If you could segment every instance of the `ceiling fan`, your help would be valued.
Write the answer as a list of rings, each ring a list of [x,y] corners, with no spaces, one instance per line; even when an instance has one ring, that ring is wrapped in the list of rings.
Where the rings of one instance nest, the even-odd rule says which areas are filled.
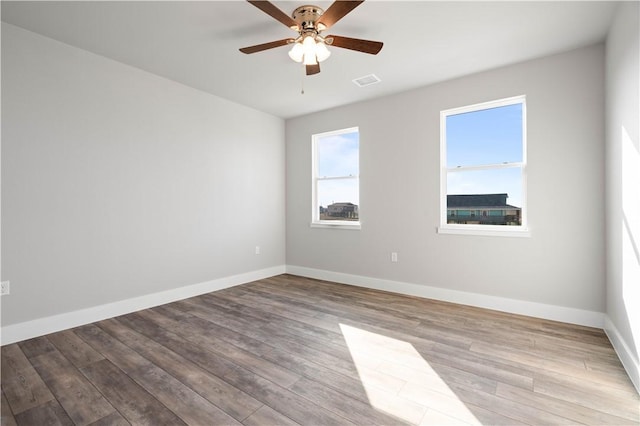
[[[242,53],[249,54],[291,44],[292,48],[288,54],[294,61],[304,63],[307,75],[312,75],[320,72],[319,63],[328,58],[330,53],[326,46],[328,45],[357,51],[375,55],[382,49],[384,43],[380,42],[333,35],[325,36],[320,34],[328,29],[363,2],[364,0],[335,0],[326,11],[316,6],[310,5],[301,6],[295,9],[290,17],[270,2],[265,0],[246,0],[251,4],[298,33],[298,38],[287,38],[262,44],[246,47],[239,49]]]

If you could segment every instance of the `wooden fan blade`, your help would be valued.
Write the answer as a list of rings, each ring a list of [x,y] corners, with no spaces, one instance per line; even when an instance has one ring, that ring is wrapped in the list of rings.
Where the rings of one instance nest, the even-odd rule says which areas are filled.
[[[327,42],[332,38],[333,39],[331,43],[328,43],[331,46],[339,47],[375,55],[382,49],[384,43],[380,42],[353,38],[332,35],[326,37]]]
[[[325,27],[321,30],[326,30],[332,26],[350,12],[362,3],[365,0],[336,0],[321,16],[318,20],[318,23],[323,25]]]
[[[306,65],[306,75],[312,75],[320,73],[320,66],[318,62],[317,64],[313,65]]]
[[[264,0],[247,0],[248,2],[288,27],[294,29],[298,29],[298,23],[274,5],[268,1]]]
[[[287,38],[289,39],[284,39],[280,40],[252,46],[241,48],[239,49],[242,53],[249,54],[258,52],[286,45],[295,41],[291,38]]]

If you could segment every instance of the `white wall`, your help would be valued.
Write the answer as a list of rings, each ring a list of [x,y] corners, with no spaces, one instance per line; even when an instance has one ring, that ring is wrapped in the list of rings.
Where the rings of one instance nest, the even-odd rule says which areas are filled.
[[[467,294],[508,299],[513,302],[526,302],[544,317],[544,309],[568,308],[568,312],[586,313],[590,319],[564,317],[569,321],[599,324],[605,308],[604,221],[604,46],[597,45],[474,75],[384,98],[334,109],[286,121],[287,163],[287,262],[291,270],[312,275],[336,277],[358,284],[383,283],[378,287],[427,295],[443,295],[457,301],[474,301]],[[528,178],[530,238],[514,238],[436,234],[439,216],[439,111],[522,94],[527,96],[528,126]],[[311,196],[311,134],[353,126],[360,127],[361,218],[362,229],[358,231],[310,228]],[[391,251],[398,252],[399,263],[390,263]]]
[[[2,298],[2,323],[3,327],[146,295],[276,267],[284,268],[285,255],[284,240],[284,124],[283,120],[3,23],[2,39],[2,279],[11,281],[11,295]],[[254,255],[255,245],[261,245],[261,256]]]
[[[607,301],[606,308],[607,320],[605,328],[636,387],[640,392],[640,364],[638,360],[640,352],[640,132],[639,128],[640,112],[640,5],[636,2],[624,2],[619,8],[607,40],[606,70],[607,108],[606,176],[607,234]]]

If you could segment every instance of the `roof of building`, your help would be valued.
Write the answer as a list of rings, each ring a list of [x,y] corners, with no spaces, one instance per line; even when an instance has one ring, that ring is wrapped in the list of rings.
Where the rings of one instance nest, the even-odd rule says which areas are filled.
[[[348,202],[336,202],[338,203],[333,203],[328,206],[355,206],[355,204]]]
[[[508,193],[500,193],[498,194],[474,194],[452,195],[447,195],[447,208],[468,208],[473,207],[477,208],[486,207],[503,207],[516,209],[520,208],[507,204]]]

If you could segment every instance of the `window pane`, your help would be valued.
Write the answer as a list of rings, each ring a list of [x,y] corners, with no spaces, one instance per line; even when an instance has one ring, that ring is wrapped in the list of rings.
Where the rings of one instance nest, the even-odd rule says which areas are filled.
[[[359,217],[358,206],[359,202],[358,189],[358,179],[345,179],[323,180],[318,181],[317,195],[318,199],[319,217],[320,220],[346,220],[357,221]]]
[[[522,145],[523,127],[522,104],[516,104],[446,116],[447,168],[462,166],[497,164],[508,162],[519,162],[523,161]]]
[[[447,223],[491,225],[521,225],[522,189],[522,168],[515,168],[474,171],[447,172]]]
[[[345,176],[358,176],[359,172],[359,135],[356,130],[355,132],[324,136],[319,137],[317,141],[318,177]]]

